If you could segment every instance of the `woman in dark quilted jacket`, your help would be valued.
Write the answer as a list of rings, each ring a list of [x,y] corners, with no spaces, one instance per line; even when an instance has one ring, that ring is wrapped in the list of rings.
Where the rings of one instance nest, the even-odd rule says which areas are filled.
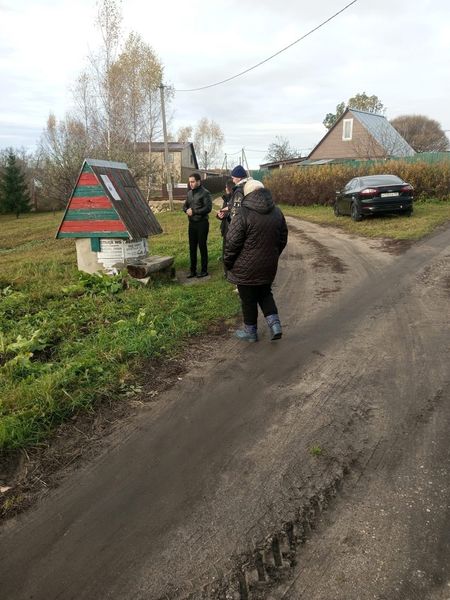
[[[244,196],[241,208],[230,223],[226,238],[224,257],[224,263],[228,273],[228,280],[237,285],[241,301],[244,323],[244,327],[234,333],[242,341],[256,342],[258,338],[257,331],[258,305],[260,306],[269,327],[271,340],[281,339],[282,329],[277,307],[274,300],[271,287],[277,271],[279,257],[287,243],[288,231],[283,213],[273,202],[270,192],[257,180],[249,179],[244,185]]]

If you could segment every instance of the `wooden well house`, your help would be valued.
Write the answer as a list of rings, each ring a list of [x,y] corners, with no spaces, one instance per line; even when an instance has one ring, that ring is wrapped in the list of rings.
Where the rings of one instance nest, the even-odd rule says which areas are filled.
[[[126,266],[131,274],[139,277],[169,266],[173,263],[173,257],[149,257],[147,237],[162,233],[162,229],[155,216],[149,207],[125,163],[89,159],[85,159],[79,176],[69,201],[55,238],[75,238],[76,245],[78,269],[90,273],[104,271],[112,273]],[[133,264],[136,268],[133,273]]]

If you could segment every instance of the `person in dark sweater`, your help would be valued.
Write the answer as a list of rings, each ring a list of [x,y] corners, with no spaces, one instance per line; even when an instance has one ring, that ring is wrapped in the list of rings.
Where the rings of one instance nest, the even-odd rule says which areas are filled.
[[[187,278],[198,277],[204,277],[208,275],[208,258],[207,241],[209,229],[209,223],[208,216],[212,208],[212,201],[210,192],[202,186],[201,181],[200,173],[192,173],[189,177],[189,186],[190,188],[183,206],[183,211],[187,214],[189,223],[188,230],[190,257],[190,273]],[[201,270],[199,274],[197,272],[197,249],[200,249],[201,263]]]
[[[269,327],[271,340],[281,339],[282,329],[277,307],[273,296],[271,287],[277,271],[279,257],[287,244],[288,232],[287,226],[283,213],[274,203],[269,190],[264,188],[263,184],[256,180],[250,179],[244,186],[244,197],[240,208],[232,219],[226,237],[224,259],[228,280],[237,286],[241,301],[244,324],[244,328],[235,332],[236,337],[244,341],[254,342],[258,340],[257,330],[258,304],[261,309]]]
[[[221,209],[217,212],[216,216],[220,221],[220,227],[221,235],[223,240],[222,249],[222,262],[224,253],[226,236],[230,220],[230,213],[231,199],[232,197],[234,184],[232,179],[227,179],[225,186],[225,192],[222,196],[222,205]]]
[[[238,211],[241,205],[244,195],[244,191],[243,191],[245,183],[250,179],[246,171],[242,165],[236,165],[231,172],[231,177],[234,185],[231,198],[229,205],[229,220],[231,220]]]

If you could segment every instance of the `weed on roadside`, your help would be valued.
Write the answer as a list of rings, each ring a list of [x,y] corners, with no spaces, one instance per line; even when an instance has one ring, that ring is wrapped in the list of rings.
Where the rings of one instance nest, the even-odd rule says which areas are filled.
[[[218,258],[221,254],[221,241],[219,229],[212,226],[209,241],[211,279],[197,285],[185,286],[175,281],[146,286],[122,273],[114,277],[82,274],[76,268],[75,245],[73,241],[52,239],[61,215],[30,214],[16,223],[16,219],[0,216],[0,414],[0,450],[17,449],[38,443],[51,433],[56,426],[80,410],[92,410],[96,402],[106,398],[126,398],[133,391],[132,376],[148,360],[165,358],[179,354],[187,337],[203,334],[213,323],[231,318],[238,310],[238,302],[229,284],[223,279]],[[151,254],[174,255],[176,270],[188,269],[187,223],[183,212],[173,212],[158,216],[165,233],[150,239]]]
[[[311,455],[314,456],[318,457],[323,455],[325,451],[324,450],[320,445],[313,445],[309,450]]]

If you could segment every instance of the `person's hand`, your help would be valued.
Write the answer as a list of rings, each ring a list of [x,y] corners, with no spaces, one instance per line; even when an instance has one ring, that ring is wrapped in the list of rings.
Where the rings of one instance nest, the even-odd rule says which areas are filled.
[[[225,216],[225,214],[223,210],[219,210],[217,214],[217,218],[222,220]]]
[[[193,213],[192,208],[188,208],[186,212],[186,213],[189,217],[193,216]]]

